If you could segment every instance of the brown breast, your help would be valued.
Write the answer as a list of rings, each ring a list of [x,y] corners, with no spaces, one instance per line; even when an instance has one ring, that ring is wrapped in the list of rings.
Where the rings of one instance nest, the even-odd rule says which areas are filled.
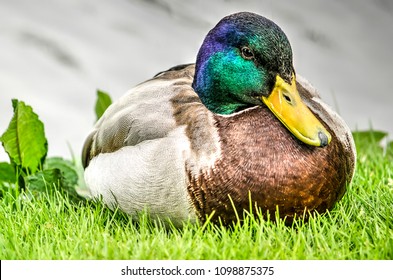
[[[330,131],[333,137],[331,143],[323,148],[309,146],[296,139],[273,115],[266,107],[256,107],[244,113],[240,113],[230,117],[215,116],[216,124],[220,135],[222,156],[216,163],[213,169],[196,177],[189,172],[189,184],[188,189],[201,220],[215,210],[214,221],[220,217],[225,224],[237,219],[231,201],[232,200],[241,218],[243,209],[250,210],[250,196],[255,213],[255,207],[260,208],[265,214],[268,210],[273,216],[278,205],[280,217],[285,217],[290,223],[295,215],[302,217],[305,210],[323,212],[333,207],[334,203],[342,197],[353,172],[353,165],[350,154],[338,140],[333,131]]]

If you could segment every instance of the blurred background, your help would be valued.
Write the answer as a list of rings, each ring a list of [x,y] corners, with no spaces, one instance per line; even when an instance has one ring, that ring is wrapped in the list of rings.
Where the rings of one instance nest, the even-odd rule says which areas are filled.
[[[124,94],[128,89],[161,71],[178,64],[194,62],[200,45],[208,31],[224,16],[239,11],[251,11],[266,16],[278,24],[287,35],[293,48],[295,69],[318,89],[323,99],[341,115],[352,130],[374,129],[388,131],[393,136],[393,96],[391,87],[393,79],[393,0],[330,0],[235,1],[134,0],[0,0],[0,135],[5,131],[12,116],[11,98],[22,100],[31,105],[44,123],[49,144],[49,155],[71,158],[71,151],[79,157],[84,140],[95,122],[94,106],[97,88],[108,92],[114,100]],[[0,148],[0,161],[7,160],[7,155]]]

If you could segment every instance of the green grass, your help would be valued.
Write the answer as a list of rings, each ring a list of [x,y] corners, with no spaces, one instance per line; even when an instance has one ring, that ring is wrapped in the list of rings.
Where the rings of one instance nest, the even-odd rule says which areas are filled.
[[[357,259],[393,259],[393,149],[383,150],[376,143],[370,144],[370,139],[355,135],[358,151],[357,170],[352,184],[343,198],[329,214],[312,216],[307,223],[301,221],[290,227],[284,225],[282,221],[269,221],[260,221],[248,216],[242,226],[238,224],[231,228],[226,228],[208,223],[204,225],[186,225],[181,229],[166,229],[149,221],[146,215],[141,215],[140,223],[135,223],[126,215],[118,211],[112,212],[99,203],[91,202],[76,204],[59,192],[28,199],[14,191],[6,191],[0,201],[0,259]]]

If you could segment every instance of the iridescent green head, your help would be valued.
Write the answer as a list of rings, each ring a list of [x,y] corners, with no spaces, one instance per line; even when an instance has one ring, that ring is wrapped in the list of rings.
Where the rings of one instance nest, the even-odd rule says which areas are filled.
[[[330,142],[331,136],[301,100],[296,88],[295,73],[292,62],[292,52],[290,44],[284,32],[272,21],[254,13],[243,12],[230,15],[222,19],[207,35],[198,53],[193,87],[206,107],[213,112],[219,114],[230,114],[256,105],[267,106],[286,127],[299,139],[308,144],[316,146],[325,146]]]

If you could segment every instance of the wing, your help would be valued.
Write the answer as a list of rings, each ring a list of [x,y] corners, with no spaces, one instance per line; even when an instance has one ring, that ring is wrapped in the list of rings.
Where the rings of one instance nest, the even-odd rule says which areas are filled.
[[[102,197],[105,204],[111,206],[118,205],[121,210],[135,217],[141,211],[145,209],[154,217],[158,217],[163,221],[169,218],[173,221],[181,222],[189,219],[196,220],[195,212],[187,190],[187,175],[185,171],[186,161],[194,155],[191,150],[193,145],[189,133],[198,128],[207,126],[203,123],[209,115],[191,86],[194,73],[194,65],[180,66],[158,74],[152,79],[137,86],[109,107],[87,138],[82,153],[85,170],[84,176],[86,184],[89,189],[91,198]],[[192,116],[199,116],[195,121]],[[186,129],[190,126],[196,129]]]
[[[167,136],[172,130],[176,128],[176,121],[173,116],[173,111],[171,99],[177,94],[176,88],[186,85],[191,86],[194,73],[194,65],[180,65],[158,74],[152,79],[138,85],[129,91],[122,97],[110,106],[104,114],[96,124],[93,130],[88,136],[84,144],[82,154],[82,162],[85,169],[88,166],[91,159],[101,153],[110,153],[118,150],[126,146],[134,146],[141,142],[161,138]]]

